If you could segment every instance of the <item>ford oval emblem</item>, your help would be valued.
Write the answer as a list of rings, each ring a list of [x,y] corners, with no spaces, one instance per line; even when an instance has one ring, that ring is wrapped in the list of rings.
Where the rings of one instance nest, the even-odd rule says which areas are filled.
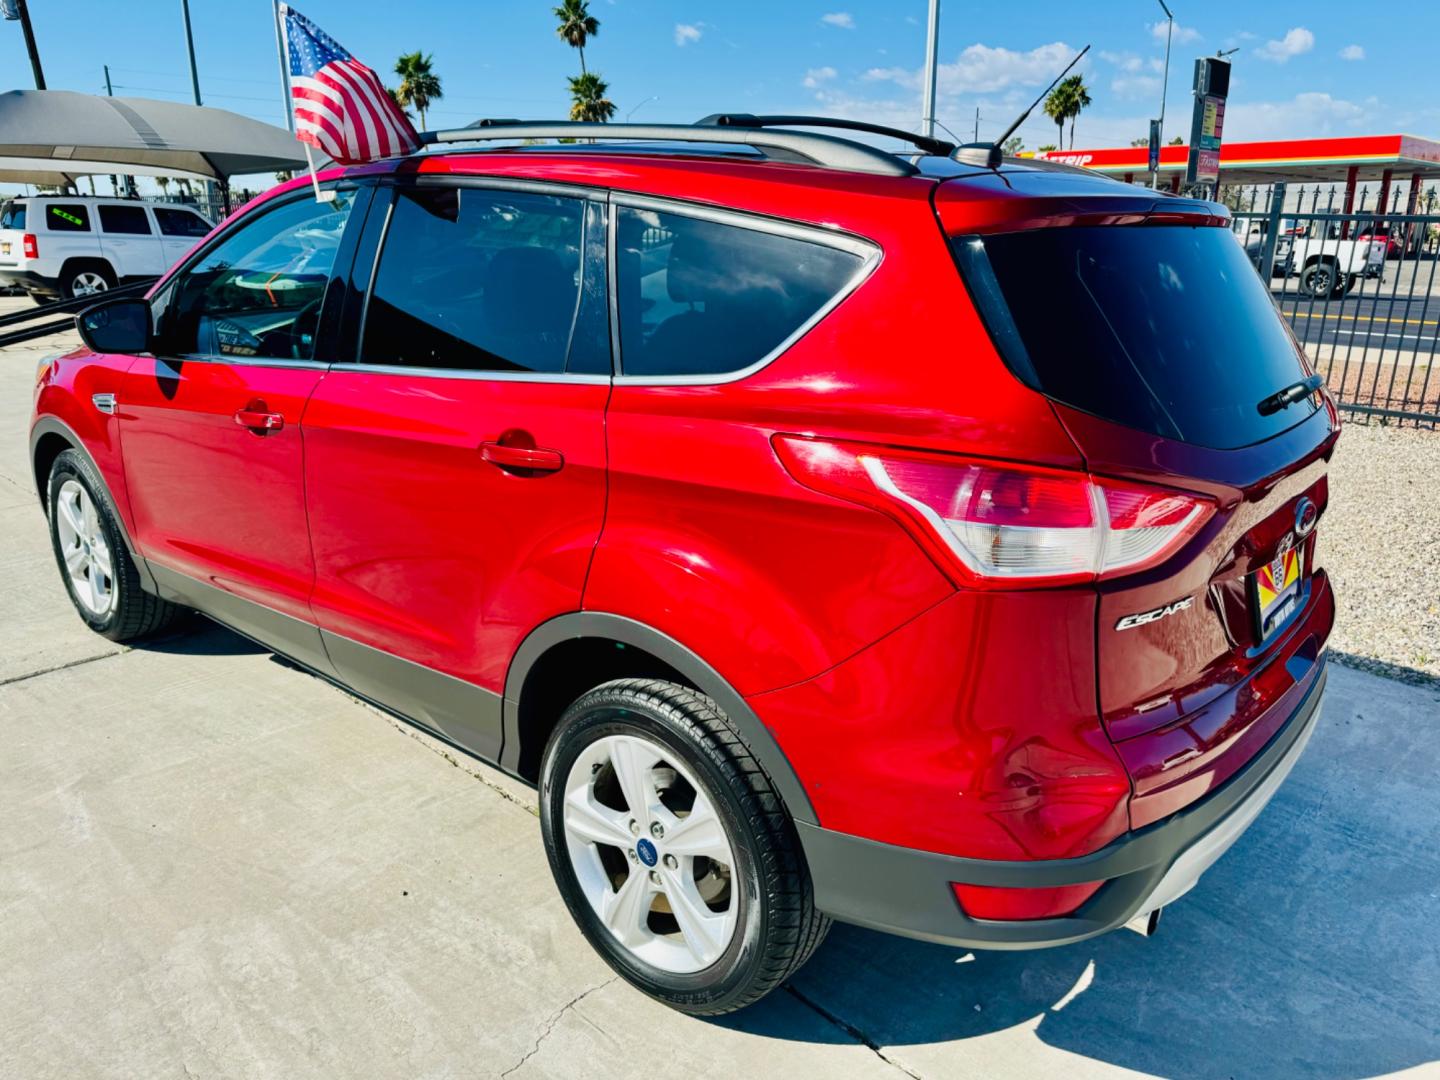
[[[636,845],[636,852],[641,862],[647,867],[654,867],[658,861],[658,852],[654,845],[647,839],[641,838]]]
[[[1298,537],[1305,537],[1313,530],[1318,519],[1318,508],[1314,502],[1307,497],[1302,497],[1297,503],[1295,513],[1295,532]]]

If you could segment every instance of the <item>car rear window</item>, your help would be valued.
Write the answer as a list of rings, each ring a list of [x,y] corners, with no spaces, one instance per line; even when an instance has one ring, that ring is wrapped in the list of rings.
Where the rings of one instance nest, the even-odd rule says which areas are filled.
[[[98,209],[101,228],[104,232],[112,234],[141,235],[151,235],[151,229],[144,208],[136,206],[101,205]]]
[[[90,225],[88,207],[83,204],[50,204],[46,209],[45,219],[50,232],[71,232],[90,231]]]
[[[795,338],[853,283],[865,260],[857,252],[764,231],[677,214],[623,206],[619,209],[617,249],[618,307],[623,372],[627,375],[707,377],[734,373],[756,365]]]
[[[1267,416],[1258,411],[1261,400],[1308,376],[1302,357],[1244,251],[1226,228],[1168,225],[1070,227],[955,239],[956,258],[999,350],[1016,375],[1054,400],[1111,421],[1174,440],[1226,450],[1259,442],[1294,426],[1318,408],[1310,397]]]
[[[24,230],[26,226],[26,214],[27,204],[19,201],[12,201],[0,209],[0,229]]]
[[[209,233],[211,225],[198,215],[189,211],[158,207],[154,207],[153,211],[156,217],[161,233],[167,236],[202,237]]]

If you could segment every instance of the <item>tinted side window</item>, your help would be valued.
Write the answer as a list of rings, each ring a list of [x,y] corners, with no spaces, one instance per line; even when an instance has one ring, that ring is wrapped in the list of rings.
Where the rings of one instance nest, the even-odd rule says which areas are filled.
[[[735,372],[759,362],[787,340],[851,281],[864,262],[860,255],[821,244],[698,218],[621,206],[617,241],[619,310],[623,372],[629,376],[708,375]]]
[[[210,224],[198,215],[188,211],[156,207],[152,209],[156,217],[161,233],[167,236],[200,237],[207,235],[211,228]]]
[[[244,358],[312,359],[321,305],[354,196],[341,191],[333,202],[319,203],[309,196],[293,199],[238,227],[205,253],[185,271],[166,295],[157,319],[163,351],[172,355],[199,355]]]
[[[366,312],[360,355],[361,363],[464,370],[562,372],[565,367],[581,297],[585,217],[582,200],[473,188],[422,188],[398,190]]]
[[[26,226],[26,214],[27,204],[19,201],[14,201],[7,204],[0,212],[0,229],[24,230]]]
[[[50,204],[46,209],[45,219],[50,232],[90,232],[89,208],[83,204]]]
[[[103,205],[98,208],[101,230],[106,233],[115,234],[151,235],[152,231],[143,208],[138,206]]]

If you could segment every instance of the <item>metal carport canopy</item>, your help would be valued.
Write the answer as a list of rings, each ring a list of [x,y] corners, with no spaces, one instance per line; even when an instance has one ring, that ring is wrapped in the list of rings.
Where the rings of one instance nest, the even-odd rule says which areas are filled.
[[[1383,180],[1387,172],[1397,177],[1414,177],[1420,181],[1440,179],[1440,143],[1420,137],[1400,134],[1311,139],[1223,143],[1220,154],[1220,183],[1231,184],[1286,182],[1342,183],[1357,180]],[[1036,152],[1032,157],[1085,167],[1114,176],[1148,177],[1148,147],[1136,147]],[[1184,172],[1188,156],[1188,146],[1161,147],[1160,173],[1167,177]]]
[[[141,98],[116,98],[65,91],[14,90],[0,93],[0,180],[6,180],[51,173],[68,176],[111,173],[164,174],[180,173],[223,181],[232,176],[306,167],[302,146],[289,131],[224,110]]]

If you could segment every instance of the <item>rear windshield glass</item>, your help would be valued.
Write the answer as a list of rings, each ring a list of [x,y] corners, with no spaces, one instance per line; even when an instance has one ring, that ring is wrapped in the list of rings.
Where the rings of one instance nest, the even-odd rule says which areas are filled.
[[[1261,400],[1307,376],[1300,356],[1256,272],[1229,230],[1215,227],[1167,226],[1049,228],[1044,230],[956,239],[957,258],[999,349],[1017,375],[1057,401],[1117,423],[1192,444],[1227,449],[1259,442],[1290,428],[1316,410],[1311,397],[1267,416],[1256,408]]]
[[[7,204],[0,211],[0,229],[24,230],[26,226],[26,203],[15,201]]]

